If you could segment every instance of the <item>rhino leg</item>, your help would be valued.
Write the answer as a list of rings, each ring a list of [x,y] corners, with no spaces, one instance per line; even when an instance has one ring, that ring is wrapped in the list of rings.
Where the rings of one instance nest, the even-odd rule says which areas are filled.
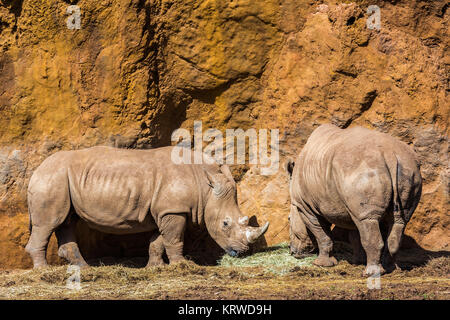
[[[357,265],[366,263],[365,262],[365,253],[362,246],[360,239],[359,234],[357,230],[349,230],[348,237],[350,244],[352,248],[353,254],[351,259],[351,263]]]
[[[331,236],[330,224],[315,216],[310,214],[302,214],[301,216],[307,227],[315,237],[319,248],[319,257],[312,262],[318,266],[329,267],[337,265],[337,260],[331,254],[333,247],[333,242]]]
[[[186,214],[167,214],[162,217],[159,227],[163,242],[170,264],[185,260],[183,256],[184,234],[186,226]]]
[[[404,232],[405,227],[405,223],[401,217],[394,217],[395,221],[394,221],[389,224],[389,228],[388,235],[386,243],[387,243],[387,247],[385,247],[382,262],[383,260],[383,265],[388,271],[392,271],[397,268],[396,261],[396,256],[398,251],[400,247],[402,236]]]
[[[67,170],[60,166],[61,157],[55,156],[45,161],[33,174],[30,180],[27,193],[28,207],[30,218],[31,235],[25,250],[30,254],[35,268],[47,265],[45,257],[48,243],[52,232],[56,230],[66,218],[69,214],[71,205],[67,175]]]
[[[164,264],[163,258],[162,258],[164,251],[164,245],[163,238],[159,232],[155,232],[155,234],[151,237],[150,241],[149,250],[149,260],[146,267],[155,266]]]
[[[55,230],[56,235],[58,243],[58,255],[63,258],[67,260],[70,264],[75,265],[82,267],[88,266],[81,254],[78,246],[76,240],[75,234],[76,220],[71,217],[69,217],[67,222],[64,223]]]
[[[47,266],[46,255],[47,246],[51,235],[53,231],[53,228],[45,227],[33,226],[29,241],[28,242],[25,249],[30,255],[33,262],[34,268],[38,268]]]
[[[357,225],[360,235],[362,245],[366,253],[367,262],[365,271],[364,272],[364,276],[371,276],[384,274],[386,272],[383,268],[380,263],[382,248],[383,250],[384,244],[383,239],[380,230],[379,221],[375,219],[365,219],[361,221],[355,221]]]

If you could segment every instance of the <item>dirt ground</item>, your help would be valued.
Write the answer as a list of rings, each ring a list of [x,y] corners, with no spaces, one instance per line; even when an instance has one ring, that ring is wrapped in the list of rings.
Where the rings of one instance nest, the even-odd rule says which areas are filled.
[[[247,258],[222,258],[218,266],[201,266],[189,261],[174,265],[146,268],[140,268],[145,263],[145,259],[126,260],[114,265],[105,265],[99,260],[96,265],[81,269],[81,290],[67,289],[67,281],[71,274],[66,266],[53,266],[38,270],[0,270],[0,299],[422,299],[450,299],[450,257],[448,253],[441,253],[426,257],[419,257],[413,252],[403,252],[399,258],[401,268],[389,274],[381,276],[379,289],[368,289],[367,279],[362,277],[364,266],[348,264],[347,253],[336,254],[340,264],[332,268],[324,268],[313,266],[311,262],[314,256],[298,261],[289,256],[287,246],[271,247],[263,252]]]

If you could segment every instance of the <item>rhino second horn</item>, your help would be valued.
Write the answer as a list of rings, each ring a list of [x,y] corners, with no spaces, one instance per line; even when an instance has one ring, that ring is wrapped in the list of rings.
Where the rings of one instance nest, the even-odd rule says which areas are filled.
[[[247,217],[249,216],[246,216],[239,218],[238,223],[244,226],[248,225],[249,218]]]
[[[269,224],[269,222],[266,222],[264,226],[257,228],[249,227],[247,231],[246,232],[246,236],[249,243],[253,243],[267,231]]]

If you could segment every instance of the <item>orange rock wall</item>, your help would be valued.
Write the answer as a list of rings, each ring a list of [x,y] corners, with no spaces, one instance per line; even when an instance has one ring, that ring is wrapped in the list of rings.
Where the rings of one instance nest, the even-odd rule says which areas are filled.
[[[49,0],[0,0],[0,267],[30,267],[30,261],[23,249],[28,237],[28,219],[26,215],[26,187],[33,170],[49,155],[59,150],[76,149],[96,145],[139,148],[155,147],[170,144],[171,132],[180,127],[192,130],[194,120],[202,120],[203,128],[232,129],[280,129],[280,159],[298,154],[315,126],[331,122],[343,127],[359,125],[388,133],[409,144],[415,149],[421,161],[424,184],[422,200],[405,232],[426,249],[449,250],[449,209],[448,128],[450,105],[448,97],[449,53],[449,17],[447,1],[327,1],[270,0],[266,1],[168,0],[89,0],[71,1]],[[277,175],[260,176],[258,166],[241,165],[232,167],[239,184],[239,198],[242,209],[247,215],[256,215],[258,222],[267,220],[272,223],[266,235],[267,244],[288,241],[287,221],[289,202],[286,177],[281,165]],[[81,8],[81,30],[68,30],[66,10],[70,2]],[[374,4],[381,8],[381,30],[367,29],[367,7]],[[101,240],[116,244],[106,236],[89,236],[89,232],[79,232],[85,237],[83,251],[89,255]],[[57,263],[55,244],[52,239],[49,252],[50,261]]]

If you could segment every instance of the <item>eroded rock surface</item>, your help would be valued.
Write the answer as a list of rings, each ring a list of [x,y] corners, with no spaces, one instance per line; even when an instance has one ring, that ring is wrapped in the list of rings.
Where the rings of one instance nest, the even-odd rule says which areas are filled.
[[[133,148],[148,148],[170,144],[171,132],[180,127],[192,130],[194,121],[201,120],[204,128],[280,129],[280,161],[299,152],[313,129],[322,123],[331,122],[343,128],[358,125],[388,133],[413,146],[421,160],[424,187],[422,199],[405,233],[426,249],[449,250],[449,205],[448,132],[449,18],[447,1],[306,1],[284,0],[255,1],[247,0],[219,1],[124,0],[76,1],[48,0],[0,0],[0,227],[1,267],[28,267],[31,263],[23,249],[27,239],[26,187],[33,170],[47,157],[56,151],[99,145]],[[235,174],[239,181],[239,197],[244,213],[272,222],[265,240],[270,244],[288,240],[287,217],[289,213],[287,178],[281,166],[276,176],[260,176],[257,166],[235,166]],[[97,244],[110,238],[105,235],[92,235],[80,226],[83,237],[82,251],[99,253]],[[81,30],[68,30],[66,9],[73,3],[81,8]],[[374,4],[381,8],[381,30],[367,29],[367,7]],[[49,253],[53,262],[57,260],[53,241]]]

